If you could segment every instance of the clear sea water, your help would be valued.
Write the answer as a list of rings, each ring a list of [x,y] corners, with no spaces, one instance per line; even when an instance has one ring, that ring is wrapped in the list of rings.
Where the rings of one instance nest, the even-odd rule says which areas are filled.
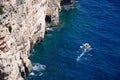
[[[54,28],[54,31],[50,31],[46,34],[44,39],[43,42],[39,43],[31,50],[31,54],[30,58],[32,62],[33,66],[33,70],[32,72],[27,79],[28,80],[120,80],[120,0],[76,0],[75,2],[75,6],[73,9],[67,10],[62,10],[60,13],[60,25]],[[80,48],[78,47],[81,45],[86,42],[87,42],[91,45],[93,49],[89,52],[83,55],[79,61],[77,63],[76,59],[82,52]]]

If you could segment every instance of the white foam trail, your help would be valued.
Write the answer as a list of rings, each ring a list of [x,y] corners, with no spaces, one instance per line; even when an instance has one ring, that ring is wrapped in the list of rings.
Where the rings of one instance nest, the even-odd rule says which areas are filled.
[[[82,52],[77,58],[77,60],[76,58],[77,62],[79,61],[81,57],[86,53]]]
[[[91,48],[87,50],[85,49],[83,50],[81,54],[77,57],[76,61],[78,62],[81,58],[84,54],[85,56],[85,53],[87,53],[93,49]]]

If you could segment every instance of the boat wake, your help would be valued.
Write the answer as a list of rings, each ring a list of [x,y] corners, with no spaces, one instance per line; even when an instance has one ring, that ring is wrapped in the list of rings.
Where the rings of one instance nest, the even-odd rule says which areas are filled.
[[[84,45],[79,47],[82,49],[82,53],[77,57],[76,61],[78,62],[81,58],[81,57],[92,50],[94,48],[91,48],[91,47],[88,43],[84,43],[86,44],[82,44]]]
[[[76,61],[78,62],[80,59],[85,53],[81,53],[77,58]]]

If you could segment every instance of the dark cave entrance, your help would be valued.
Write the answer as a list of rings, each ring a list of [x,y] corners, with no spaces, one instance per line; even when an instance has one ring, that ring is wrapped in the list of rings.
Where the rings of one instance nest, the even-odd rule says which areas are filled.
[[[51,15],[46,15],[45,20],[47,23],[51,23]]]

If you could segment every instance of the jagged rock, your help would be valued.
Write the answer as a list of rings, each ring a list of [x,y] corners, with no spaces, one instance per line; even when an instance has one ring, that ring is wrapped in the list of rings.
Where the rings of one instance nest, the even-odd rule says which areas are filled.
[[[56,0],[0,0],[0,80],[24,80],[28,74],[29,74],[32,69],[31,61],[27,58],[31,55],[29,53],[31,48],[38,42],[42,40],[44,37],[46,28],[49,27],[54,26],[59,24],[59,12],[61,9],[60,3],[68,3],[70,2],[65,2],[65,0]]]
[[[0,0],[0,80],[25,80],[23,79],[29,74],[32,69],[32,66],[30,61],[28,58],[30,54],[29,53],[30,49],[34,46],[36,42],[40,41],[44,38],[45,32],[46,27],[53,26],[57,25],[59,22],[59,14],[58,14],[61,8],[60,5],[60,0]],[[47,16],[51,16],[49,18],[49,23],[46,19]]]

